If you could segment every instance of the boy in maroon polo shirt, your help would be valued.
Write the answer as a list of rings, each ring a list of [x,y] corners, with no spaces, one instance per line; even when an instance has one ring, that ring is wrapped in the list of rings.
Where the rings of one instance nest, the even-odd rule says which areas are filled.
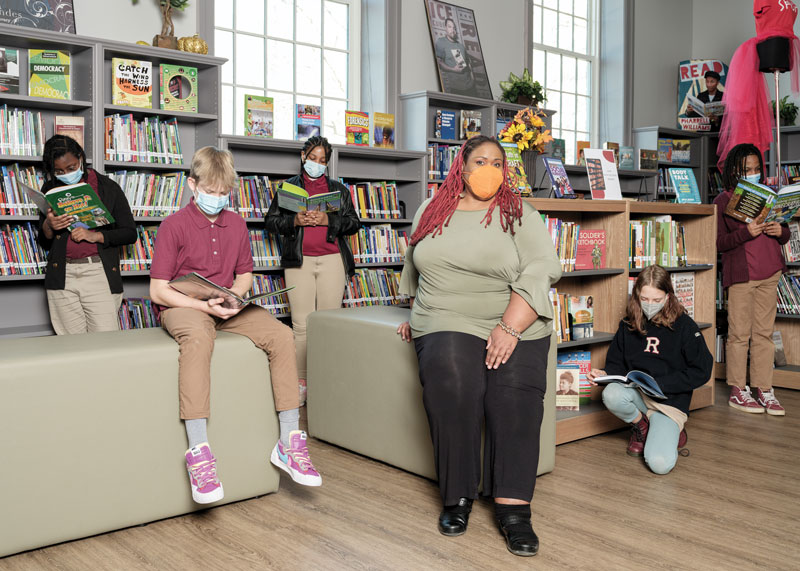
[[[299,430],[299,390],[292,331],[264,309],[253,305],[238,309],[224,308],[222,298],[201,301],[187,296],[171,288],[168,281],[195,272],[243,296],[251,289],[253,264],[246,224],[240,216],[224,209],[236,179],[232,155],[211,146],[197,150],[193,158],[188,183],[194,197],[188,205],[165,219],[159,229],[151,270],[150,294],[153,301],[161,306],[161,324],[180,345],[179,373],[180,416],[185,422],[190,449],[185,453],[194,502],[209,503],[223,499],[223,489],[216,475],[216,460],[211,452],[206,432],[207,419],[210,413],[210,364],[216,330],[227,331],[247,336],[268,355],[273,392],[280,423],[280,439],[271,453],[271,462],[285,471],[298,483],[311,486],[321,486],[321,478],[309,458],[306,433]]]

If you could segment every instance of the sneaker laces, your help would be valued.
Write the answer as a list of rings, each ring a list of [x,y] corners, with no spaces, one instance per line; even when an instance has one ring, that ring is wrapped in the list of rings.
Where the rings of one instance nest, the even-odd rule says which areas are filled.
[[[217,483],[216,468],[214,463],[209,461],[204,461],[190,466],[190,468],[193,477],[197,483],[197,488],[204,488],[209,483]]]
[[[756,399],[752,395],[748,386],[743,389],[739,389],[739,394],[734,396],[738,396],[742,401],[745,404],[753,403],[758,404]]]
[[[289,448],[286,451],[299,466],[303,471],[307,471],[311,468],[313,468],[313,464],[310,460],[307,446],[302,448],[294,449]]]
[[[764,403],[766,405],[770,404],[781,405],[777,399],[774,394],[774,390],[765,391],[761,390],[760,393],[760,398]]]

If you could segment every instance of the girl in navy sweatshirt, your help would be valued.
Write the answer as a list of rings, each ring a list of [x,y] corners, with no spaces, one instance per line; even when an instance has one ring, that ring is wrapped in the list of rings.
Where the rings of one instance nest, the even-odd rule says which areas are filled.
[[[639,390],[616,383],[609,384],[602,393],[604,405],[616,416],[632,425],[632,433],[627,449],[628,455],[643,456],[650,470],[658,474],[665,474],[672,470],[677,460],[678,449],[685,445],[687,438],[684,428],[693,390],[702,386],[710,379],[713,360],[697,324],[689,317],[675,295],[669,274],[661,266],[653,265],[644,269],[637,279],[628,302],[626,316],[621,322],[607,353],[605,370],[594,369],[586,376],[590,380],[607,374],[625,376],[630,370],[641,370],[654,378],[667,398],[657,401],[642,394]]]

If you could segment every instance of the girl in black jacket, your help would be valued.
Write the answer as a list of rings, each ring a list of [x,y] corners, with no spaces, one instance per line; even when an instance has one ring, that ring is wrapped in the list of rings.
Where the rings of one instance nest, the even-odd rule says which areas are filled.
[[[285,269],[286,286],[296,286],[288,293],[296,348],[298,373],[300,380],[301,400],[304,399],[307,369],[306,362],[306,322],[309,314],[314,311],[341,307],[346,278],[355,274],[354,257],[344,236],[355,234],[361,225],[352,203],[350,192],[343,184],[329,178],[325,172],[333,150],[327,139],[315,135],[306,141],[301,153],[301,173],[286,182],[302,187],[311,195],[338,191],[340,195],[340,209],[335,212],[310,211],[297,213],[279,207],[277,199],[273,200],[265,220],[266,230],[279,237],[281,244],[281,264]]]
[[[657,474],[665,474],[672,470],[677,460],[678,450],[685,445],[687,438],[684,428],[693,390],[702,386],[710,379],[713,361],[704,338],[697,325],[687,314],[675,295],[669,274],[661,266],[653,265],[644,269],[637,279],[628,302],[626,318],[621,322],[607,353],[605,371],[594,369],[586,377],[591,381],[597,376],[614,375],[624,376],[632,370],[642,371],[652,376],[666,396],[666,400],[654,400],[642,394],[638,389],[627,387],[620,383],[611,383],[603,390],[603,402],[614,415],[632,425],[632,434],[627,449],[628,455],[643,456],[649,468]]]
[[[127,199],[117,183],[87,167],[84,150],[74,139],[61,135],[55,135],[44,144],[43,166],[46,181],[41,190],[45,193],[57,187],[84,182],[91,186],[116,221],[96,229],[77,228],[70,232],[66,229],[72,221],[71,215],[56,216],[51,209],[40,217],[38,240],[42,247],[49,250],[45,282],[52,325],[57,335],[118,330],[118,311],[121,303],[123,290],[119,264],[119,246],[135,243],[137,236],[135,224]]]

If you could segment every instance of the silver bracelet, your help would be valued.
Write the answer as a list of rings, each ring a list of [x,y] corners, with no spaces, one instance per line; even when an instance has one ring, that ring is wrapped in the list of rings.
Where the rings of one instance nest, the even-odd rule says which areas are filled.
[[[507,324],[501,319],[498,324],[504,332],[506,332],[521,341],[522,334],[516,330],[512,327]]]

